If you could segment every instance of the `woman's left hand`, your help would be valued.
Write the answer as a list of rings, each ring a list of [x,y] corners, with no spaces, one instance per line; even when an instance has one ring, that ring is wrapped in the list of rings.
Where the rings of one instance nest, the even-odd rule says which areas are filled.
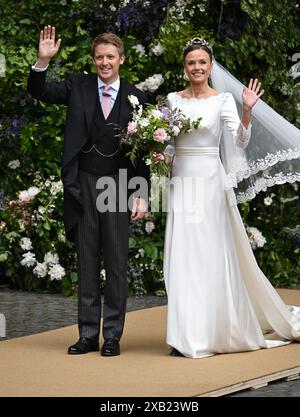
[[[248,88],[244,86],[243,92],[242,94],[243,104],[247,109],[251,110],[258,100],[263,94],[264,93],[264,89],[263,88],[260,92],[261,87],[261,83],[256,79],[253,81],[251,78],[249,83]]]

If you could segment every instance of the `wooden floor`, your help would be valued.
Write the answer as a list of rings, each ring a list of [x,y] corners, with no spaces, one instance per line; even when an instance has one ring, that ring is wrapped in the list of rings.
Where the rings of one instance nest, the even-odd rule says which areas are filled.
[[[253,390],[261,388],[267,386],[269,383],[277,381],[287,381],[298,380],[300,377],[300,367],[296,367],[288,370],[278,372],[258,378],[232,385],[228,386],[224,388],[205,393],[206,394],[199,395],[199,397],[218,397],[222,396],[241,391],[247,389],[253,389]]]

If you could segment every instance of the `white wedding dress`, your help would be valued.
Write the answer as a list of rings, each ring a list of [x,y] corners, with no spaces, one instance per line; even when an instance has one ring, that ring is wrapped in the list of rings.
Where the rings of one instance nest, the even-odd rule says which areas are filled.
[[[237,146],[246,147],[249,140],[251,127],[245,129],[240,121],[233,96],[228,92],[202,99],[185,99],[174,93],[169,93],[168,100],[171,108],[180,108],[191,119],[202,118],[199,128],[176,138],[174,146],[169,146],[166,151],[174,155],[171,184],[169,191],[169,210],[166,227],[164,259],[164,274],[168,300],[167,343],[187,357],[194,358],[206,357],[217,353],[238,352],[283,345],[293,340],[300,341],[300,308],[286,306],[256,263],[245,229],[236,204],[231,203],[233,190],[225,190],[225,172],[219,156],[219,148],[223,123],[227,125]]]

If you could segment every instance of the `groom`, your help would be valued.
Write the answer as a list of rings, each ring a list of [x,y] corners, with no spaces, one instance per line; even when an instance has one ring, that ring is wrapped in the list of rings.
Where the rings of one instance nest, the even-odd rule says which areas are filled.
[[[58,52],[61,40],[55,40],[55,28],[47,25],[40,33],[38,62],[31,69],[28,81],[28,91],[33,97],[48,103],[64,104],[68,106],[62,162],[62,179],[64,186],[64,223],[68,239],[75,242],[78,262],[78,314],[79,340],[67,350],[69,354],[81,354],[99,350],[99,341],[101,309],[100,282],[100,256],[102,252],[106,273],[106,281],[103,311],[103,329],[104,343],[101,350],[101,356],[115,356],[120,354],[120,340],[123,330],[126,309],[127,287],[126,273],[128,250],[129,213],[127,209],[105,210],[98,203],[101,193],[98,180],[109,179],[113,181],[117,189],[116,195],[110,195],[114,187],[108,187],[102,192],[109,199],[116,199],[116,206],[123,195],[127,196],[127,184],[121,174],[125,172],[128,179],[134,176],[144,177],[148,182],[149,171],[142,160],[134,168],[119,145],[119,141],[114,129],[117,124],[125,129],[131,118],[132,108],[128,99],[129,94],[137,96],[141,104],[145,104],[146,98],[142,92],[133,86],[126,84],[119,76],[119,69],[125,59],[123,41],[113,33],[105,33],[96,37],[92,45],[92,57],[96,75],[73,75],[61,82],[46,82],[46,73],[50,60]],[[137,220],[143,217],[146,208],[145,201],[140,198],[134,198],[131,219]]]

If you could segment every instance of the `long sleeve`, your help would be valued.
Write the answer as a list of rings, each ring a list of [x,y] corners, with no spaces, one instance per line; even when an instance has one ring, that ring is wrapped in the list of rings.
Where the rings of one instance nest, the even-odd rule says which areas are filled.
[[[223,122],[226,126],[228,130],[231,134],[236,145],[243,149],[246,148],[249,142],[251,134],[251,122],[246,130],[239,117],[235,101],[231,93],[226,93],[224,96],[224,102],[222,106],[221,113],[221,118]]]
[[[75,75],[72,75],[63,81],[53,82],[46,82],[47,70],[38,71],[31,69],[28,80],[27,85],[27,91],[35,98],[49,103],[56,104],[68,104],[69,94],[71,90]]]

